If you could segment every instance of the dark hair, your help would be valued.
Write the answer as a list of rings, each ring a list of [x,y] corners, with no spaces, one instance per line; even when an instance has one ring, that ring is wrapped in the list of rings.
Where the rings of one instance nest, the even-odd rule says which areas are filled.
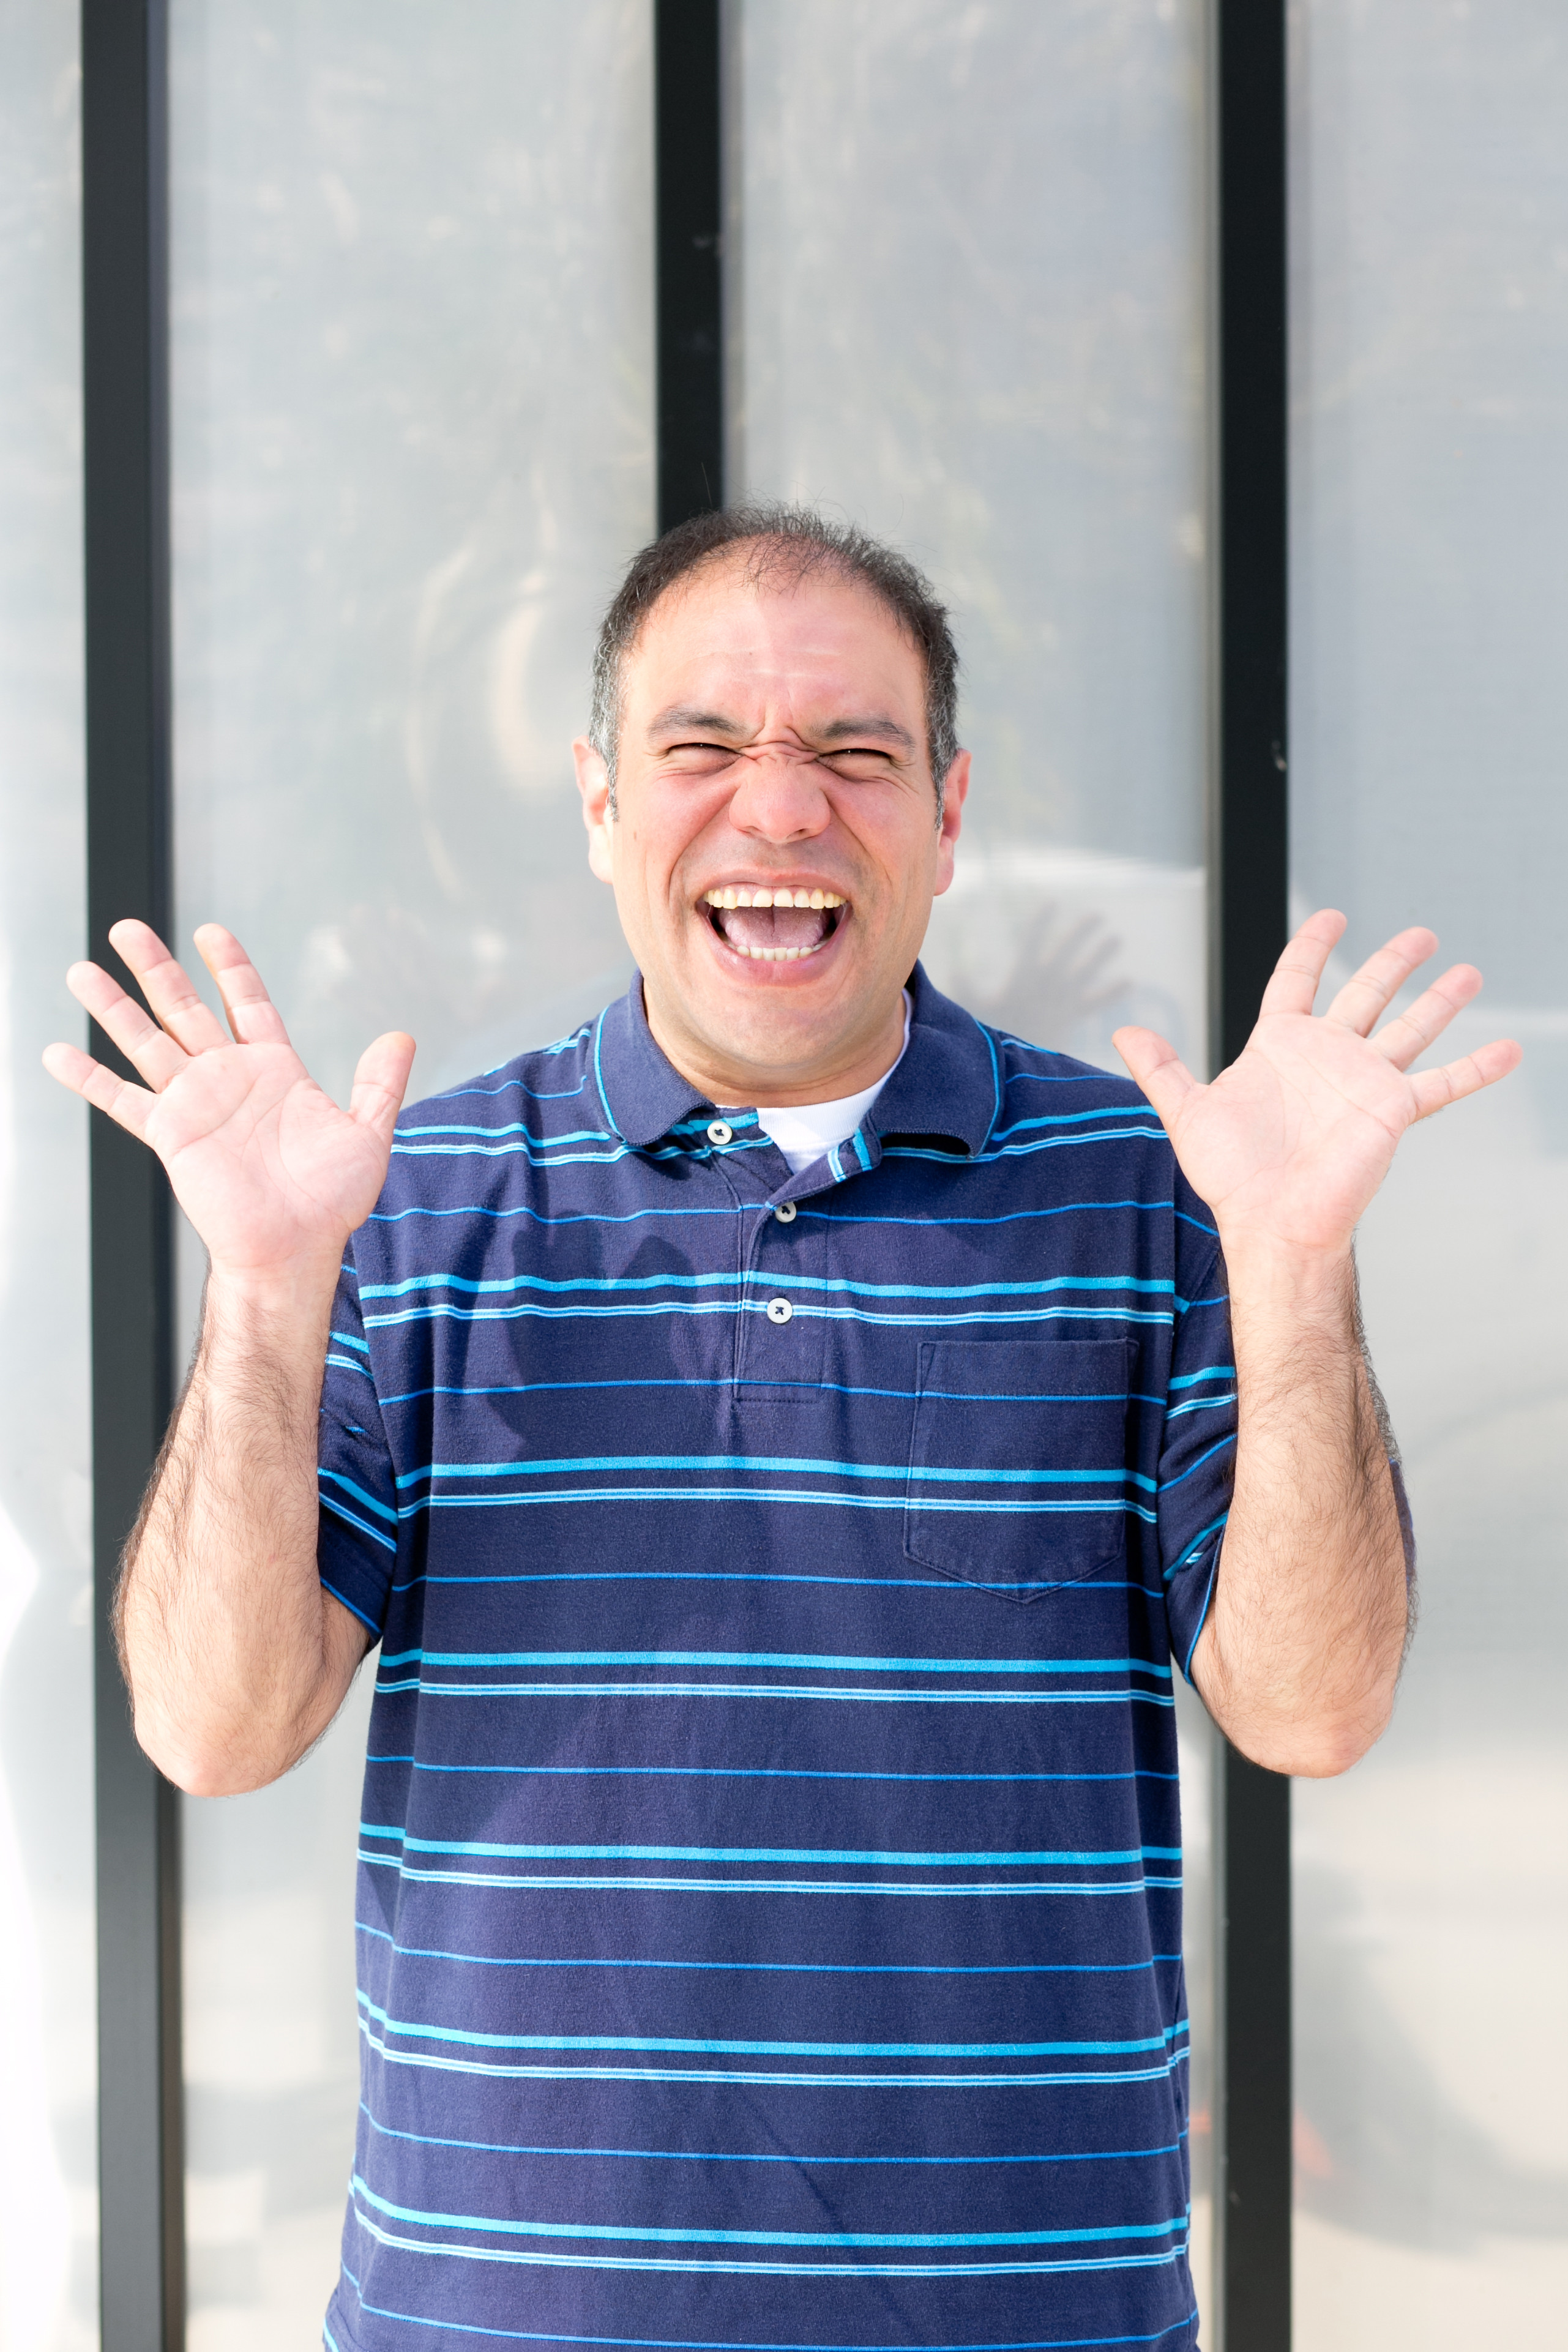
[[[927,748],[941,814],[945,777],[957,751],[956,717],[959,661],[946,611],[925,576],[902,554],[851,524],[834,523],[807,507],[779,502],[755,502],[700,514],[671,529],[638,551],[605,614],[595,655],[589,740],[607,762],[613,811],[625,662],[657,603],[674,584],[736,546],[753,549],[745,574],[754,583],[782,572],[792,585],[820,567],[866,586],[885,606],[921,656],[925,670]]]

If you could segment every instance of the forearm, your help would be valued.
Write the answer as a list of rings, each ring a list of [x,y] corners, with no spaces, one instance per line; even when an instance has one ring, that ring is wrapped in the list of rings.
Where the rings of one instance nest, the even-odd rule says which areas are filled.
[[[1231,1740],[1256,1761],[1279,1771],[1319,1777],[1347,1769],[1374,1742],[1389,1720],[1405,1642],[1408,1613],[1404,1550],[1387,1454],[1361,1346],[1353,1262],[1348,1255],[1320,1261],[1232,1246],[1227,1252],[1239,1412],[1236,1481],[1210,1622],[1194,1656],[1193,1673],[1207,1705]]]
[[[319,1583],[316,1566],[317,1419],[336,1262],[259,1285],[209,1278],[198,1357],[128,1550],[119,1601],[119,1629],[139,1742],[167,1776],[195,1794],[225,1794],[258,1786],[289,1768],[330,1723],[363,1648]]]

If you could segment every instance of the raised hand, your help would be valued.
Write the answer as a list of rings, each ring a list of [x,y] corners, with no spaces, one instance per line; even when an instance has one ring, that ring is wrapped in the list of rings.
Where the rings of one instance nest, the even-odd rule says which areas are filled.
[[[1194,1080],[1166,1041],[1146,1029],[1123,1028],[1113,1042],[1164,1125],[1185,1176],[1215,1213],[1229,1255],[1249,1246],[1322,1257],[1343,1254],[1407,1127],[1509,1074],[1521,1057],[1517,1043],[1497,1040],[1442,1067],[1414,1073],[1409,1066],[1479,991],[1482,975],[1468,964],[1446,971],[1397,1020],[1373,1026],[1408,976],[1430,957],[1438,943],[1425,928],[1404,930],[1367,961],[1320,1016],[1312,1009],[1327,959],[1346,928],[1343,915],[1322,909],[1301,927],[1282,954],[1264,996],[1258,1019],[1242,1055],[1206,1087]]]
[[[157,934],[132,919],[114,926],[110,940],[141,985],[154,1019],[93,962],[77,963],[67,975],[68,986],[147,1083],[143,1088],[123,1081],[79,1048],[56,1043],[43,1055],[49,1073],[145,1142],[162,1160],[181,1205],[205,1244],[215,1269],[242,1281],[284,1278],[335,1266],[346,1237],[367,1216],[380,1191],[416,1047],[403,1033],[384,1034],[367,1049],[358,1064],[349,1110],[342,1110],[310,1078],[289,1041],[283,1023],[237,939],[217,924],[198,929],[195,942],[217,984],[233,1034],[230,1038]]]

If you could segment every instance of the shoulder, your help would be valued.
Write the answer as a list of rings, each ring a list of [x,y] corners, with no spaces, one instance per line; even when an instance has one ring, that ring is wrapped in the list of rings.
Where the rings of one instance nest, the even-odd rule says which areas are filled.
[[[1153,1143],[1168,1154],[1170,1148],[1160,1120],[1142,1091],[1128,1078],[1003,1031],[980,1025],[997,1063],[998,1107],[991,1139],[994,1145],[1071,1127],[1103,1127],[1107,1133]]]
[[[525,1192],[535,1171],[581,1139],[607,1133],[593,1066],[593,1027],[589,1025],[555,1044],[534,1049],[405,1107],[396,1121],[386,1179],[365,1234],[423,1219],[460,1214],[467,1209],[481,1219],[508,1199]]]
[[[594,1025],[588,1024],[561,1041],[524,1052],[503,1064],[405,1108],[396,1123],[393,1150],[395,1161],[493,1147],[525,1146],[530,1140],[556,1141],[586,1123],[604,1123],[593,1064]]]

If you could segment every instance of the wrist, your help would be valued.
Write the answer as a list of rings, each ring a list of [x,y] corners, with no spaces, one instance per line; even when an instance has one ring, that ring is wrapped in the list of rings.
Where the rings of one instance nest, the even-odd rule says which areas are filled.
[[[1350,1244],[1326,1249],[1302,1248],[1269,1236],[1227,1234],[1220,1229],[1233,1321],[1283,1320],[1299,1327],[1319,1325],[1338,1330],[1353,1320],[1357,1285],[1353,1252]]]
[[[232,1266],[210,1260],[205,1297],[205,1317],[207,1321],[252,1328],[273,1324],[292,1329],[325,1322],[329,1316],[342,1261],[342,1249],[268,1267]]]

